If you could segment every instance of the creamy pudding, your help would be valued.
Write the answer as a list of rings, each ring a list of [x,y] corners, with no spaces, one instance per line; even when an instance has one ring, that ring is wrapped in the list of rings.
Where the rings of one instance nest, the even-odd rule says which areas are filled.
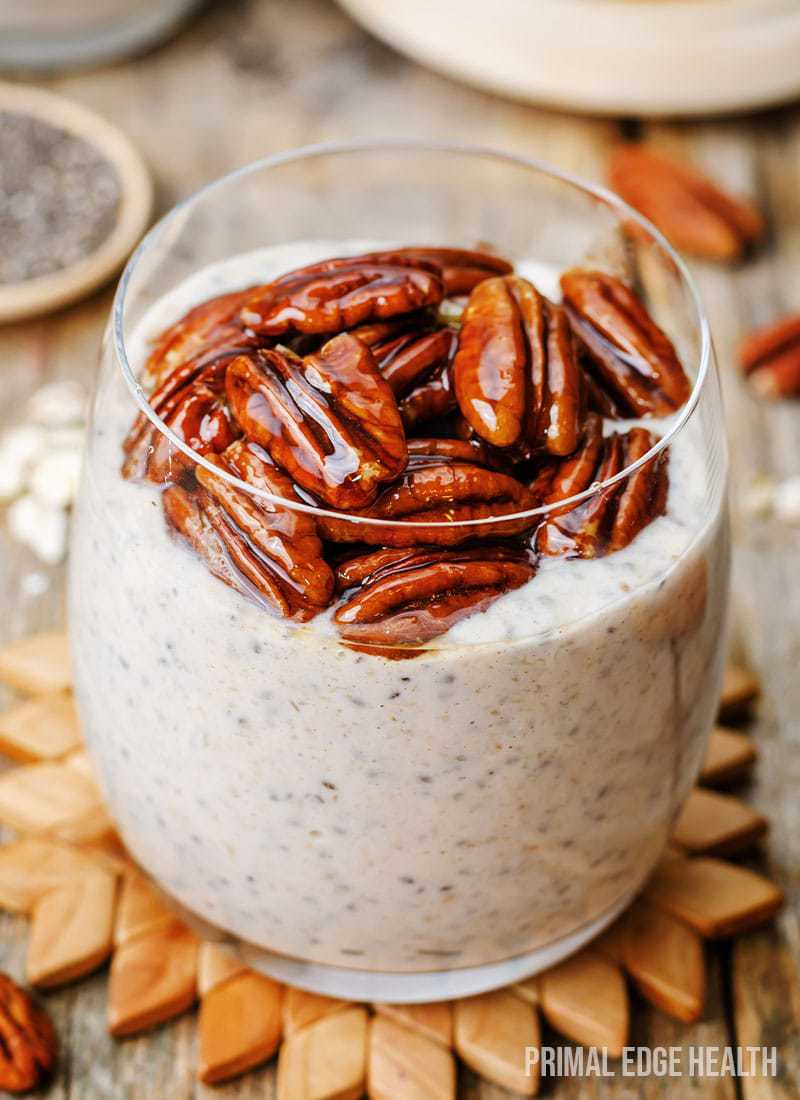
[[[121,378],[105,378],[97,397],[96,428],[74,525],[70,601],[76,685],[85,732],[113,813],[135,858],[180,902],[225,930],[276,952],[326,964],[385,971],[439,970],[490,963],[553,943],[617,907],[637,890],[663,848],[675,816],[697,774],[718,696],[728,554],[722,492],[709,486],[699,419],[693,417],[670,442],[662,506],[622,548],[595,557],[536,553],[535,570],[525,582],[474,606],[407,659],[343,637],[338,602],[294,621],[277,615],[224,581],[165,521],[162,485],[121,476],[122,445],[137,409]],[[201,301],[271,279],[296,266],[363,250],[363,245],[322,241],[239,256],[193,275],[149,310],[129,344],[129,359],[141,375],[154,338]],[[604,440],[643,424],[656,437],[670,429],[670,416],[602,418]],[[558,297],[558,275],[532,264],[516,266],[546,295]]]

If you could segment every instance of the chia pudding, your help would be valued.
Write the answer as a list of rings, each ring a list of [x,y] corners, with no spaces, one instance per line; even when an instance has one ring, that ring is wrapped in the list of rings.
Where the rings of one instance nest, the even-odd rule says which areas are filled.
[[[440,970],[491,963],[558,941],[632,897],[663,850],[677,812],[697,775],[718,697],[728,554],[722,492],[710,492],[700,420],[692,417],[669,444],[669,485],[663,509],[623,548],[596,558],[540,555],[532,578],[453,622],[408,660],[342,641],[332,606],[301,623],[275,616],[222,581],[165,523],[160,486],[120,476],[121,445],[137,409],[120,377],[105,377],[98,392],[93,436],[74,524],[70,596],[76,687],[85,733],[113,814],[133,855],[178,901],[228,932],[275,952],[315,962],[382,971]],[[130,362],[141,375],[154,338],[196,304],[322,258],[359,252],[363,245],[313,242],[242,255],[194,274],[150,309],[127,346]],[[533,263],[516,265],[545,295],[558,298],[558,275]],[[641,424],[658,437],[673,423],[667,416],[604,422],[605,435]]]

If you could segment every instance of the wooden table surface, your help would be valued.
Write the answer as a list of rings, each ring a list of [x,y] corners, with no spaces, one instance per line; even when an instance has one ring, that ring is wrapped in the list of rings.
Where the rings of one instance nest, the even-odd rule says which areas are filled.
[[[40,82],[88,105],[123,127],[139,145],[154,171],[161,211],[209,179],[266,153],[321,140],[360,137],[421,137],[484,143],[542,158],[592,179],[603,179],[606,151],[621,135],[646,134],[681,149],[732,187],[756,195],[772,224],[771,244],[753,261],[735,270],[692,264],[710,315],[724,384],[732,454],[735,551],[735,615],[738,643],[762,677],[765,694],[754,730],[762,758],[749,794],[773,822],[765,864],[787,891],[789,903],[776,925],[710,954],[710,991],[704,1020],[694,1027],[681,1026],[637,1002],[632,1042],[647,1045],[776,1045],[782,1068],[776,1079],[630,1080],[572,1079],[546,1089],[560,1098],[712,1097],[716,1100],[787,1100],[800,1090],[800,931],[797,906],[800,882],[800,528],[751,517],[743,503],[756,477],[778,479],[800,472],[800,404],[760,405],[745,391],[734,366],[734,347],[742,331],[800,303],[800,105],[736,120],[653,125],[635,120],[594,120],[541,110],[487,96],[420,69],[368,37],[327,0],[231,0],[211,5],[177,39],[137,60]],[[273,1097],[274,1069],[268,1067],[220,1089],[207,1089],[193,1080],[195,1020],[189,1016],[148,1036],[118,1044],[104,1033],[105,979],[103,974],[47,997],[66,1051],[58,1078],[43,1095],[73,1100],[106,1098]],[[0,329],[3,419],[13,416],[16,405],[44,381],[73,376],[91,384],[111,296],[109,290],[74,308],[41,321]],[[62,619],[62,571],[42,568],[0,534],[1,633],[10,637]],[[26,924],[5,916],[0,945],[0,967],[22,975]],[[497,1100],[507,1094],[466,1072],[460,1094],[472,1100]],[[20,580],[34,570],[47,584],[38,595]]]

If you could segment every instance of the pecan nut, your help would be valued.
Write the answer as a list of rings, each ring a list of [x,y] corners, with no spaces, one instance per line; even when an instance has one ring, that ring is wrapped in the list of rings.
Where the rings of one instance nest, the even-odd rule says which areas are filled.
[[[671,341],[656,324],[633,291],[619,279],[604,272],[574,269],[561,276],[561,286],[571,323],[586,351],[597,383],[628,413],[636,416],[667,415],[681,407],[689,396],[691,387]]]
[[[668,489],[668,453],[664,450],[629,476],[601,489],[576,505],[553,511],[537,530],[535,541],[536,550],[545,556],[598,557],[624,548],[654,519],[665,512]],[[593,484],[607,481],[646,455],[655,443],[655,438],[646,429],[634,428],[623,435],[615,433],[599,443],[595,429],[588,437],[581,452],[566,460],[562,469],[556,472],[544,494],[545,502],[552,503],[583,491]]]
[[[197,480],[206,492],[202,495],[207,507],[211,499],[224,514],[225,535],[215,521],[216,509],[212,509],[212,523],[229,546],[233,542],[225,537],[229,531],[246,552],[236,555],[246,562],[253,561],[255,566],[250,579],[258,588],[265,569],[271,578],[281,591],[285,603],[291,606],[293,613],[313,609],[317,611],[327,606],[333,594],[334,580],[332,571],[325,561],[315,522],[311,515],[244,492],[199,465],[196,471]],[[267,454],[256,444],[238,440],[218,457],[210,459],[214,464],[226,469],[257,489],[265,491],[283,500],[300,501],[289,478],[275,467]]]
[[[405,474],[382,492],[370,507],[349,517],[320,517],[320,529],[324,537],[335,542],[357,542],[394,548],[430,544],[440,546],[454,546],[469,540],[518,534],[530,528],[530,520],[524,517],[504,520],[503,516],[525,511],[533,506],[533,495],[527,487],[511,476],[467,462],[425,458],[420,462],[411,462]],[[360,518],[403,521],[397,524],[386,523],[374,524],[359,522]],[[469,520],[487,520],[495,518],[496,522],[467,526],[458,526]],[[409,527],[409,521],[423,525]]]
[[[749,383],[760,396],[770,399],[789,397],[800,397],[800,314],[786,317],[751,333],[740,345],[739,356],[742,367],[748,377]]]
[[[235,346],[253,343],[253,337],[244,333],[238,319],[239,311],[252,293],[252,287],[221,295],[208,300],[191,309],[182,318],[158,336],[145,366],[144,379],[153,388],[158,388],[175,369],[190,360],[198,360],[209,354],[230,349]]]
[[[238,313],[243,326],[262,336],[277,336],[292,332],[333,334],[369,321],[387,319],[440,303],[444,290],[437,268],[399,263],[370,263],[355,258],[310,267],[253,290]]]
[[[378,262],[421,262],[435,265],[440,270],[445,294],[449,296],[467,294],[479,283],[492,276],[510,274],[513,270],[512,264],[502,258],[486,252],[456,248],[413,246],[372,254],[366,258]]]
[[[586,419],[581,446],[571,455],[559,461],[551,460],[541,467],[531,487],[537,505],[550,505],[584,492],[593,483],[603,452],[603,425],[601,417],[595,413],[588,413]]]
[[[172,487],[163,494],[164,510],[170,524],[202,558],[214,575],[253,601],[271,606],[285,617],[305,622],[327,606],[333,596],[334,576],[324,557],[314,520],[310,515],[247,493],[199,465],[195,470],[200,489],[195,493],[180,487]],[[238,440],[221,455],[208,458],[215,465],[230,472],[257,488],[286,500],[300,501],[289,478],[274,466],[266,453],[258,445]]]
[[[398,334],[388,333],[382,338],[376,332],[378,326],[371,326],[364,335],[358,329],[352,334],[368,342],[381,372],[397,398],[402,419],[408,432],[424,421],[443,418],[455,409],[456,402],[451,379],[451,366],[458,344],[457,334],[448,327],[427,331],[409,331]]]
[[[0,1090],[16,1093],[31,1090],[53,1071],[57,1055],[57,1039],[52,1023],[44,1011],[36,1007],[29,995],[6,975],[0,973]]]
[[[339,631],[348,642],[371,648],[393,658],[413,655],[395,647],[415,647],[444,633],[460,619],[484,610],[501,595],[526,583],[536,572],[535,558],[515,547],[488,547],[464,550],[379,551],[347,565],[346,579],[357,580],[360,586],[338,609],[334,618]]]
[[[348,257],[341,257],[320,261],[289,272],[276,282],[290,281],[302,275],[313,275],[326,274],[355,264],[382,265],[402,265],[420,267],[435,272],[442,282],[445,295],[458,295],[467,293],[479,282],[493,275],[512,273],[513,267],[509,262],[491,253],[447,247],[411,246],[372,252]]]
[[[242,348],[183,363],[172,372],[150,398],[151,405],[167,426],[196,452],[204,455],[220,453],[239,435],[238,427],[233,423],[225,396],[225,377],[228,366]],[[175,482],[194,465],[193,461],[176,449],[170,440],[143,415],[139,414],[124,444],[126,456],[122,469],[123,476],[134,479],[147,478],[157,483]]]
[[[574,450],[579,438],[582,410],[581,376],[568,321],[562,309],[546,301],[531,283],[514,275],[484,280],[472,291],[463,316],[458,350],[453,365],[456,396],[462,413],[478,436],[499,448],[523,444],[530,449],[543,449],[562,456]]]
[[[407,459],[405,435],[394,395],[378,370],[370,350],[356,338],[344,332],[326,343],[319,352],[301,359],[287,350],[263,350],[237,357],[228,368],[226,378],[227,399],[234,416],[247,438],[261,445],[296,484],[337,509],[366,507],[374,498],[381,482],[393,480],[405,467]]]
[[[440,458],[476,464],[507,473],[508,465],[502,452],[493,449],[481,440],[473,438],[464,439],[420,437],[408,439],[409,465],[421,465],[425,460]]]
[[[631,143],[617,148],[611,156],[609,174],[611,186],[632,206],[651,220],[678,249],[721,263],[735,261],[760,241],[764,234],[764,222],[760,213],[752,203],[729,194],[707,177],[695,169],[641,144]]]

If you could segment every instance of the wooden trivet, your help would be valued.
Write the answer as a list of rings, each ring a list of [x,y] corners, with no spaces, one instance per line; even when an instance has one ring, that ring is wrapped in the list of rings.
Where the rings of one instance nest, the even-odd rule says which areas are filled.
[[[95,149],[114,171],[118,180],[120,196],[115,222],[109,233],[93,251],[60,270],[9,285],[0,285],[0,323],[22,320],[58,309],[87,295],[110,279],[121,267],[147,227],[153,207],[153,187],[149,171],[137,149],[119,129],[83,106],[50,92],[24,85],[2,82],[0,86],[0,110],[33,117],[82,139]]]
[[[27,980],[45,990],[87,975],[109,959],[108,1028],[115,1037],[135,1035],[172,1019],[199,1003],[197,1076],[206,1084],[229,1080],[277,1055],[277,1100],[355,1100],[366,1093],[373,1100],[455,1100],[458,1058],[482,1076],[521,1095],[535,1095],[539,1078],[524,1074],[524,1049],[540,1044],[540,1017],[565,1038],[618,1054],[627,1043],[631,1017],[627,978],[648,1002],[679,1021],[692,1022],[702,1016],[706,979],[703,940],[739,935],[771,918],[782,905],[782,892],[762,875],[715,857],[738,853],[761,839],[768,824],[758,812],[729,794],[706,789],[740,779],[754,763],[757,751],[745,734],[718,727],[712,734],[700,781],[677,820],[671,845],[640,897],[605,933],[577,954],[537,976],[496,991],[451,1002],[417,1005],[358,1005],[284,986],[253,970],[219,945],[202,941],[166,907],[159,893],[129,858],[104,807],[80,735],[72,699],[66,638],[51,632],[0,649],[0,681],[31,697],[0,714],[0,750],[23,764],[0,774],[0,822],[18,832],[18,839],[0,847],[0,908],[30,916]],[[758,682],[744,669],[730,666],[719,713],[741,717],[759,694]]]

